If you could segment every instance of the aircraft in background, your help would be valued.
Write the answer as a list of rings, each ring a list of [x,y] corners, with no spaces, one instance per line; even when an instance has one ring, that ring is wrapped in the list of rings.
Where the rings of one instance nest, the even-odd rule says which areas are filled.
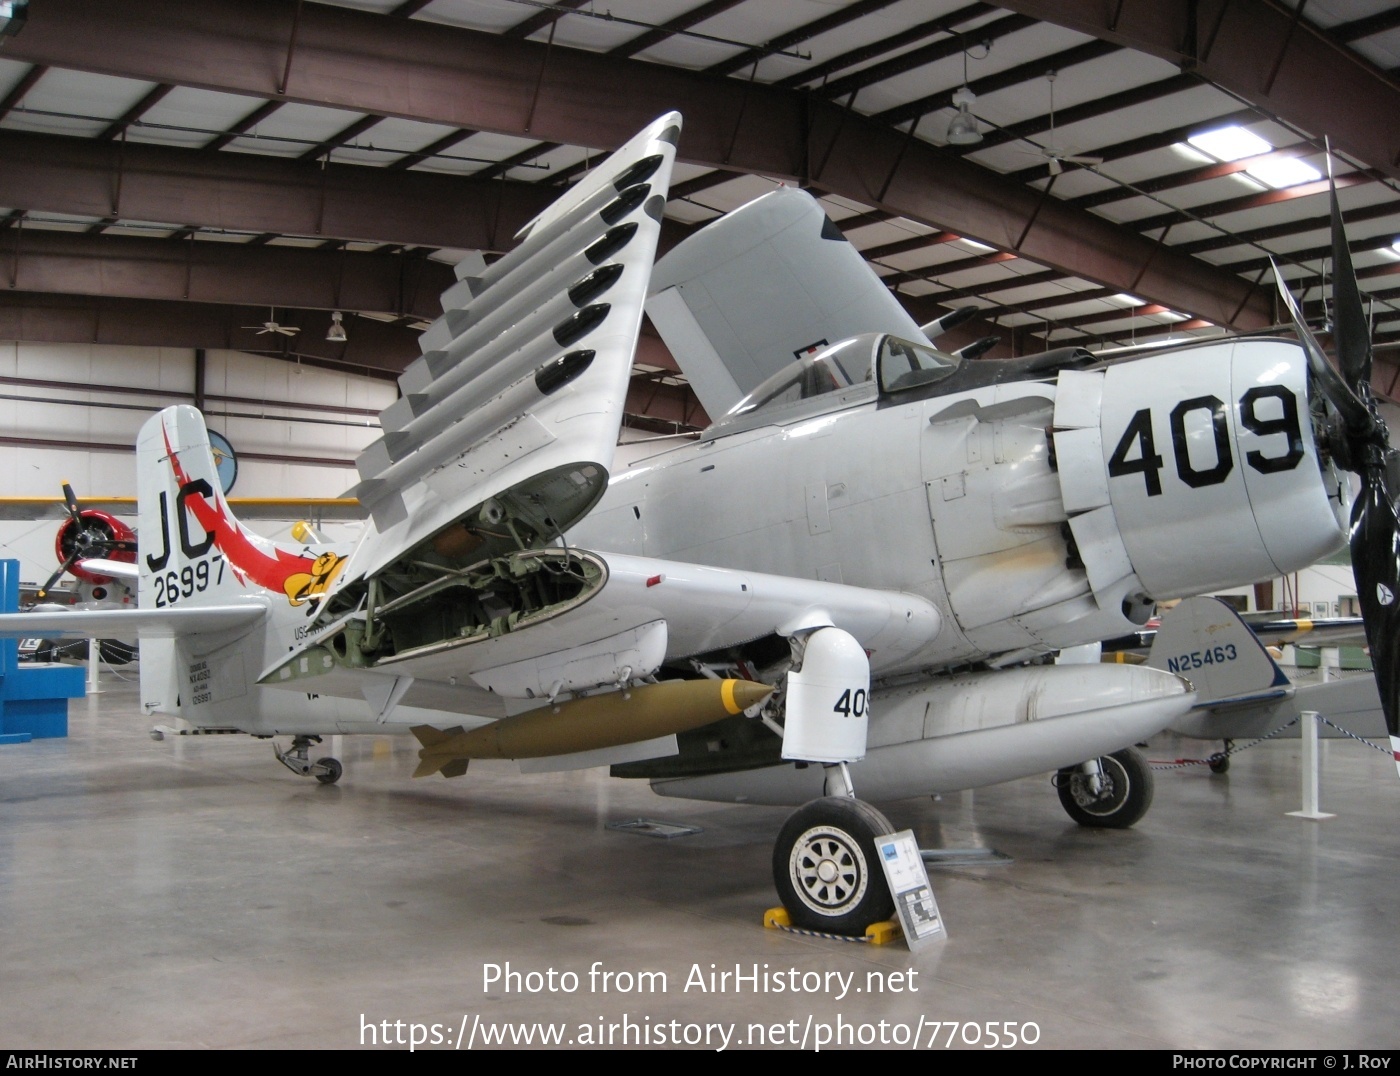
[[[523,770],[607,765],[670,796],[801,805],[780,831],[773,855],[777,891],[799,926],[857,932],[893,909],[873,841],[890,823],[866,802],[949,791],[1059,770],[1065,809],[1086,826],[1131,826],[1151,802],[1151,773],[1132,746],[1189,713],[1197,696],[1186,675],[1143,666],[1033,664],[1058,649],[1123,635],[1145,624],[1156,600],[1241,585],[1309,566],[1345,540],[1350,485],[1341,465],[1362,470],[1361,529],[1352,546],[1363,590],[1380,578],[1396,591],[1394,564],[1371,567],[1396,522],[1372,502],[1384,488],[1384,426],[1373,419],[1359,362],[1343,347],[1343,380],[1311,349],[1283,339],[1238,338],[1103,357],[1072,348],[1021,359],[976,362],[933,346],[943,322],[916,325],[808,194],[782,188],[700,230],[652,268],[682,118],[661,116],[521,231],[517,247],[492,265],[467,258],[381,422],[385,434],[360,455],[355,495],[371,516],[356,544],[269,542],[241,526],[220,490],[201,414],[182,405],[153,416],[138,435],[140,608],[50,616],[53,631],[140,631],[142,708],[198,726],[293,738],[282,762],[325,783],[340,777],[338,761],[309,755],[324,734],[413,731],[421,744],[419,774],[462,775],[473,758],[523,758]],[[709,411],[723,416],[695,442],[616,469],[614,453],[644,303]],[[0,617],[0,632],[32,634],[25,616]]]
[[[1170,725],[1171,730],[1191,738],[1224,741],[1224,750],[1208,759],[1213,773],[1227,773],[1234,742],[1278,735],[1296,737],[1301,733],[1300,716],[1314,710],[1331,722],[1319,732],[1325,736],[1385,737],[1387,729],[1376,678],[1366,674],[1311,683],[1293,683],[1264,645],[1260,624],[1297,637],[1335,643],[1354,639],[1361,626],[1344,617],[1316,629],[1275,618],[1251,624],[1226,603],[1212,597],[1189,598],[1166,614],[1150,642],[1147,665],[1190,677],[1198,695],[1190,711]]]
[[[70,483],[62,482],[63,497],[0,496],[0,519],[39,519],[63,515],[53,540],[58,566],[43,584],[20,583],[20,608],[36,612],[117,609],[136,605],[139,570],[136,564],[137,534],[121,516],[137,511],[136,497],[99,497],[80,503]],[[306,516],[291,527],[293,539],[321,540],[310,519],[362,520],[365,514],[354,498],[231,498],[241,517],[282,519],[297,515]],[[26,638],[18,649],[22,660],[82,662],[88,659],[88,639]],[[127,664],[138,656],[134,639],[102,638],[100,656],[109,665]],[[228,491],[236,467],[226,441],[213,435],[212,451],[224,492]],[[66,575],[69,579],[64,587],[57,586]]]

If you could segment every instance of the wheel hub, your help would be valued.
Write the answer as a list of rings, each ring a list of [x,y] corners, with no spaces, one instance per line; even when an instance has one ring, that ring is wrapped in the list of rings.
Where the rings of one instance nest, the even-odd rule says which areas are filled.
[[[1109,803],[1114,800],[1116,792],[1113,777],[1106,772],[1101,775],[1100,787],[1097,795],[1092,791],[1088,779],[1083,775],[1077,775],[1073,778],[1071,791],[1076,801],[1081,807],[1090,808],[1099,804]]]
[[[857,904],[865,894],[868,883],[868,870],[865,858],[857,843],[849,834],[826,827],[817,827],[807,830],[794,845],[790,861],[790,876],[798,896],[809,908],[827,915],[837,914]]]
[[[1128,797],[1130,789],[1130,781],[1120,762],[1112,756],[1101,757],[1097,793],[1089,775],[1077,771],[1069,777],[1069,791],[1075,803],[1083,810],[1091,814],[1102,817],[1110,816],[1122,808]]]

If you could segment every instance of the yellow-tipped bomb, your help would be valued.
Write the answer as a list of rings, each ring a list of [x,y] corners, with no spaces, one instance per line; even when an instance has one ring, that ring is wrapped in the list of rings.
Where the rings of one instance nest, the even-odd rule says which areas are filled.
[[[428,726],[415,726],[411,730],[422,745],[416,778],[441,771],[447,776],[457,776],[466,771],[466,761],[475,758],[536,758],[616,746],[686,731],[735,715],[764,701],[774,688],[770,685],[735,679],[715,680],[669,681],[634,687],[625,692],[610,692],[533,710],[469,731],[444,731]]]

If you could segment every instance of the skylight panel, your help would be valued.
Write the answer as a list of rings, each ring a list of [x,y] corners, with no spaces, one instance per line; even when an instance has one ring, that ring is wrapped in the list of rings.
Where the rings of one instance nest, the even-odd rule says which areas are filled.
[[[1276,148],[1262,138],[1237,125],[1232,125],[1190,137],[1187,141],[1191,145],[1219,160],[1231,161],[1267,153]]]

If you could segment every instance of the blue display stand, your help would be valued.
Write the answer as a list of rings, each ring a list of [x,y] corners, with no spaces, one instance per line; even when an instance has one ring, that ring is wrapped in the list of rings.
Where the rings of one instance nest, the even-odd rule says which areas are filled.
[[[0,639],[0,744],[24,743],[34,738],[54,738],[68,736],[67,699],[85,696],[85,674],[82,668],[63,665],[29,665],[18,662],[18,639]],[[0,559],[0,612],[12,613],[19,611],[19,561]]]

